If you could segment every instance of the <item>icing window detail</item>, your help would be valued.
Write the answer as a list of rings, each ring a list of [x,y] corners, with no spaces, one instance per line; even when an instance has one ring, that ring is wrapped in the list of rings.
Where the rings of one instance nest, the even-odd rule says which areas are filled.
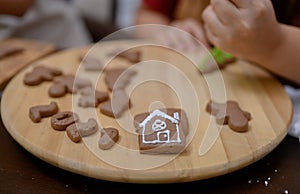
[[[166,124],[165,122],[159,119],[157,119],[153,122],[152,126],[152,130],[155,131],[160,131],[165,129],[167,125]]]
[[[157,133],[157,137],[158,143],[170,143],[170,131],[168,130],[164,130],[166,131],[162,131]]]

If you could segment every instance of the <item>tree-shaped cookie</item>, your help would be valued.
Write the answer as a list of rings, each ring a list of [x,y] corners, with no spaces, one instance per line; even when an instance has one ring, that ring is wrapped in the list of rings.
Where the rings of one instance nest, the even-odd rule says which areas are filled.
[[[214,115],[218,124],[228,124],[231,129],[238,132],[244,132],[248,130],[248,122],[251,118],[251,114],[247,111],[243,111],[239,106],[237,102],[233,101],[227,101],[227,103],[218,103],[211,101],[207,104],[206,109],[206,111]]]

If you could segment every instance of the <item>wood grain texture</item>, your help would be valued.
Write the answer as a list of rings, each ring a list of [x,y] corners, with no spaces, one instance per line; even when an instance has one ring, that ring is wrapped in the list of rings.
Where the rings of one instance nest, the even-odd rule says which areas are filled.
[[[23,49],[23,51],[19,53],[14,54],[0,59],[0,89],[5,82],[6,82],[19,71],[26,66],[38,59],[43,57],[48,54],[54,52],[56,48],[53,44],[40,42],[35,40],[24,39],[12,38],[8,38],[10,39],[5,39],[0,41],[1,46],[5,48],[6,45],[10,47],[15,47]]]
[[[200,74],[190,60],[175,51],[152,45],[140,45],[132,41],[110,41],[92,48],[85,48],[64,51],[47,57],[35,63],[15,76],[7,86],[4,92],[1,105],[1,112],[4,123],[8,131],[17,142],[34,155],[60,168],[94,178],[121,182],[144,183],[167,183],[184,182],[204,179],[225,174],[244,167],[260,159],[273,150],[282,140],[286,135],[292,116],[292,103],[281,84],[265,71],[246,62],[239,61],[219,72],[204,76]],[[100,113],[99,109],[78,107],[77,102],[79,94],[69,94],[61,98],[55,99],[49,97],[47,93],[51,83],[43,83],[39,86],[29,87],[23,84],[24,74],[32,70],[35,65],[41,64],[62,69],[66,73],[76,74],[81,78],[89,79],[99,91],[108,91],[104,83],[104,77],[98,73],[85,71],[80,65],[79,57],[87,53],[100,59],[107,64],[107,68],[128,67],[137,71],[126,90],[132,102],[132,107],[120,118],[116,120]],[[161,107],[176,108],[181,108],[185,110],[189,121],[189,130],[187,149],[179,155],[148,155],[140,154],[138,150],[138,139],[133,124],[133,115]],[[95,118],[101,127],[114,127],[120,130],[120,139],[112,149],[104,151],[98,148],[99,132],[89,137],[85,137],[81,143],[75,144],[67,137],[66,133],[53,130],[50,125],[50,118],[45,118],[39,123],[32,123],[28,116],[28,111],[31,106],[42,104],[47,104],[52,100],[56,100],[61,111],[72,110],[79,114],[80,120],[85,122],[90,118]],[[226,126],[218,126],[210,115],[204,110],[210,99],[219,99],[218,93],[222,90],[219,80],[215,80],[220,74],[224,84],[225,96],[229,99],[238,101],[241,108],[252,113],[252,118],[249,123],[250,129],[245,133],[237,133],[231,130]],[[120,58],[110,59],[107,54],[117,48],[139,46],[135,48],[142,52],[142,62],[134,65]],[[217,87],[218,92],[213,92],[211,87]]]

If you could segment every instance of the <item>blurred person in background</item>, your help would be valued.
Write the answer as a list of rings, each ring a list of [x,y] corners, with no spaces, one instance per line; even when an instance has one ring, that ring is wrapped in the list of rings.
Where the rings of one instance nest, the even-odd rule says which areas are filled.
[[[77,10],[70,1],[60,0],[0,0],[0,39],[11,37],[19,37],[32,39],[36,39],[42,41],[54,43],[56,45],[61,48],[80,47],[91,43],[91,38]]]
[[[296,53],[300,50],[300,0],[194,0],[143,0],[138,12],[136,19],[136,24],[159,24],[173,26],[188,33],[209,48],[214,46],[239,58],[251,61],[278,76],[285,86],[285,89],[292,99],[294,104],[294,118],[289,133],[293,136],[300,138],[300,89],[296,89],[300,87],[300,55]],[[160,41],[165,45],[180,50],[185,51],[194,50],[196,45],[194,39],[187,39],[185,33],[173,30],[164,30],[157,32],[150,32],[146,35]]]
[[[294,51],[300,50],[300,28],[295,26],[300,26],[299,18],[300,12],[300,0],[273,0],[273,6],[271,0],[210,0],[143,0],[136,18],[136,24],[160,24],[174,26],[190,34],[208,47],[215,46],[238,57],[257,63],[274,73],[300,85],[300,55],[293,55]],[[173,30],[171,31],[164,30],[158,33],[148,33],[153,37],[161,41],[164,45],[173,47],[182,50],[193,50],[195,46],[194,41],[183,38],[183,34]]]

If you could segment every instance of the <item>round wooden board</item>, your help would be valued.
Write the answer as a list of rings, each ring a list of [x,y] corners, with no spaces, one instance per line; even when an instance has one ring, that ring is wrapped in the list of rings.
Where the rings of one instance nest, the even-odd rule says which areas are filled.
[[[3,121],[8,131],[17,142],[34,155],[58,167],[77,173],[99,179],[122,182],[143,183],[167,183],[184,182],[204,179],[228,173],[246,166],[258,160],[273,150],[282,140],[286,135],[292,116],[292,104],[282,85],[265,71],[243,61],[238,61],[219,72],[217,71],[204,76],[199,73],[193,63],[184,56],[172,50],[158,46],[141,44],[136,41],[109,41],[92,48],[82,48],[63,51],[47,57],[33,64],[14,77],[7,86],[2,97],[1,112]],[[101,75],[97,72],[85,71],[80,64],[79,58],[88,52],[108,64],[107,68],[124,67],[133,68],[137,73],[132,79],[126,90],[130,97],[133,106],[118,119],[113,119],[100,113],[99,108],[81,108],[76,105],[80,94],[69,94],[61,98],[50,98],[47,92],[52,82],[46,82],[34,87],[24,86],[23,81],[25,73],[30,72],[34,66],[41,65],[59,68],[65,73],[76,74],[81,78],[88,79],[101,91],[108,91]],[[138,148],[138,140],[132,120],[133,115],[162,107],[173,108],[181,108],[185,110],[189,121],[189,132],[186,150],[178,155],[154,155],[140,154]],[[45,118],[39,123],[33,123],[28,116],[29,108],[36,105],[49,104],[50,101],[57,101],[60,111],[71,110],[78,113],[81,121],[86,122],[88,118],[95,118],[101,127],[113,126],[119,129],[120,139],[112,149],[104,151],[98,148],[99,132],[89,137],[85,137],[80,143],[74,143],[69,139],[64,131],[54,131],[50,125],[50,118]],[[249,123],[249,130],[245,133],[239,133],[232,131],[227,125],[221,126],[217,125],[213,117],[205,111],[206,104],[212,99],[220,102],[224,98],[237,101],[242,109],[248,111],[253,115]],[[107,54],[118,48],[126,48],[133,47],[142,53],[142,62],[134,65],[119,57],[112,59]]]

